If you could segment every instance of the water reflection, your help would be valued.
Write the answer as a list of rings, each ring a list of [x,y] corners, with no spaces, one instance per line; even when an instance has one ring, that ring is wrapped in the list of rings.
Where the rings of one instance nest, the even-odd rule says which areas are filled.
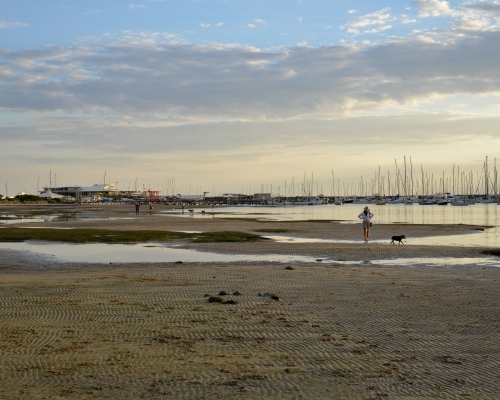
[[[167,247],[162,244],[133,244],[129,245],[115,244],[72,244],[37,242],[28,241],[17,243],[0,243],[0,249],[8,249],[38,253],[45,256],[49,255],[60,261],[73,262],[105,263],[154,262],[175,262],[179,261],[186,262],[277,262],[281,263],[300,262],[314,262],[316,258],[307,256],[279,255],[244,255],[222,254]]]
[[[477,225],[500,226],[500,206],[493,204],[477,204],[467,207],[407,205],[399,204],[379,206],[375,205],[369,205],[375,215],[374,222],[386,224],[460,224]],[[248,218],[262,220],[289,221],[326,220],[349,223],[359,223],[357,216],[362,210],[365,205],[353,204],[347,204],[342,206],[328,205],[279,207],[265,206],[239,206],[219,208],[215,214],[215,218]],[[195,209],[194,218],[206,218],[211,215],[211,209],[207,208]],[[188,217],[178,212],[168,212],[168,215],[173,215],[181,217]],[[202,211],[206,211],[206,215],[202,215]]]
[[[495,227],[474,233],[462,235],[438,236],[434,236],[414,238],[409,237],[404,240],[404,245],[454,246],[469,247],[500,247],[500,227]],[[279,243],[316,243],[359,244],[364,242],[360,239],[352,240],[330,239],[309,238],[295,237],[279,235],[263,236]],[[370,240],[370,243],[389,245],[390,240]]]
[[[317,259],[316,257],[272,254],[266,255],[221,254],[169,247],[155,243],[126,245],[115,244],[111,245],[105,244],[81,244],[77,245],[60,243],[50,244],[39,242],[23,242],[19,243],[0,243],[0,249],[8,249],[27,252],[44,257],[48,256],[62,262],[95,263],[131,263],[183,262],[266,262],[289,263],[319,263],[327,265],[332,265],[397,266],[443,266],[447,267],[458,266],[477,266],[500,267],[500,259],[493,257],[465,258],[402,258],[375,260],[353,261],[344,261],[333,259]]]
[[[0,224],[5,225],[10,225],[28,223],[39,223],[56,222],[79,221],[107,220],[127,219],[131,219],[133,218],[101,217],[91,216],[87,215],[75,214],[66,214],[44,215],[22,215],[0,214]]]

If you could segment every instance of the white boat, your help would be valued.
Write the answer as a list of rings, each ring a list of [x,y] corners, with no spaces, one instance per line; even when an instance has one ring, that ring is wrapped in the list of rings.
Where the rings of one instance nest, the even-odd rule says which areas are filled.
[[[267,205],[281,206],[296,205],[319,205],[324,204],[324,198],[318,197],[314,198],[306,198],[294,200],[292,199],[275,199],[267,200]]]
[[[433,199],[423,199],[417,204],[422,205],[435,205],[437,204],[437,200]]]
[[[353,204],[370,204],[370,200],[363,198],[356,198],[353,202]]]
[[[398,199],[389,200],[388,199],[387,204],[402,204],[404,203],[404,199],[402,198],[398,198]]]
[[[315,198],[307,199],[296,201],[292,201],[291,204],[296,205],[320,205],[324,203],[322,198],[317,197]]]

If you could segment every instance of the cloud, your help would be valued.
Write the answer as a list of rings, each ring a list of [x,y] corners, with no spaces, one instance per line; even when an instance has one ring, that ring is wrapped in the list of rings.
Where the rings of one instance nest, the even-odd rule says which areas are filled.
[[[454,30],[466,28],[452,26],[448,32],[449,37],[426,33],[417,34],[413,37],[393,39],[383,45],[341,45],[316,48],[301,46],[280,50],[267,51],[253,47],[229,44],[195,45],[183,42],[173,35],[127,33],[124,37],[105,44],[42,48],[29,50],[0,50],[0,109],[20,111],[122,115],[134,120],[157,124],[191,123],[203,120],[299,118],[330,118],[349,115],[361,115],[390,107],[405,107],[431,100],[437,96],[476,95],[500,93],[500,51],[500,32],[483,31],[481,25],[472,25],[467,28],[474,34],[456,39]],[[386,29],[386,25],[374,25],[373,30]]]
[[[201,26],[199,27],[206,28],[210,27],[210,23],[200,23],[199,25]]]
[[[129,7],[131,9],[141,8],[145,8],[146,6],[142,4],[130,4]]]
[[[303,22],[303,18],[302,17],[298,17],[300,18],[297,18],[298,23],[299,22]]]
[[[256,25],[252,24],[248,24],[247,27],[249,28],[253,28],[251,29],[256,28]]]
[[[356,20],[352,21],[348,21],[342,28],[347,28],[347,33],[354,35],[378,33],[393,28],[387,23],[396,19],[389,14],[390,8],[384,8],[384,9],[371,13],[361,16]],[[383,27],[375,28],[378,25],[384,25]],[[371,29],[367,29],[363,30],[363,28],[368,28],[371,27]]]
[[[29,24],[20,22],[12,22],[1,20],[0,21],[0,29],[12,28],[21,27],[25,27],[29,26]]]
[[[415,0],[415,4],[418,9],[418,13],[419,17],[433,17],[452,16],[457,15],[457,12],[450,7],[448,1],[440,0]]]
[[[408,24],[415,23],[418,21],[415,19],[411,19],[408,15],[404,14],[402,14],[401,17],[401,23],[404,24]]]
[[[224,25],[222,24],[224,23],[220,22],[216,24],[217,27],[221,27]]]
[[[348,14],[356,14],[358,11],[354,9],[352,9],[348,11]]]

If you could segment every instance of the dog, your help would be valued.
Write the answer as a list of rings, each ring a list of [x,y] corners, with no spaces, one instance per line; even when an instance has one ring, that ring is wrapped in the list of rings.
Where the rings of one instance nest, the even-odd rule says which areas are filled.
[[[395,244],[395,242],[399,242],[399,244],[404,244],[403,239],[406,239],[405,235],[401,235],[399,236],[392,236],[392,242],[391,240],[390,244]]]

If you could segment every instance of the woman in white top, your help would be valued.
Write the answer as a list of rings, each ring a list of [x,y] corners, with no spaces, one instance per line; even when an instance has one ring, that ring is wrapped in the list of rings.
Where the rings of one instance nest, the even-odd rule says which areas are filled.
[[[373,218],[374,214],[371,213],[369,208],[365,207],[363,212],[357,216],[362,220],[362,222],[364,233],[364,242],[368,242],[370,234],[371,222],[372,217]]]

